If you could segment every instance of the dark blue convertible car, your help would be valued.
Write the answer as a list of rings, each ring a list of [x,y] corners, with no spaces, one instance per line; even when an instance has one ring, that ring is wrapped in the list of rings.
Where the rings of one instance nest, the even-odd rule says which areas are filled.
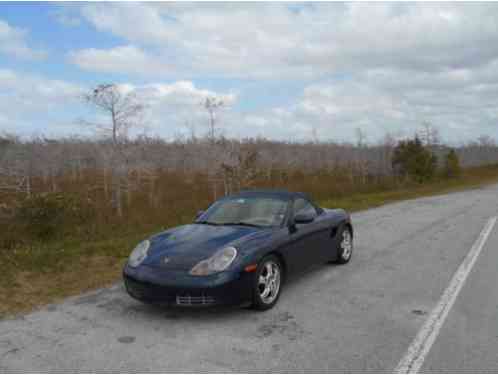
[[[281,191],[247,191],[238,194],[225,197],[215,202],[205,211],[200,213],[192,224],[177,227],[158,234],[140,243],[132,252],[123,272],[126,289],[131,296],[143,302],[185,306],[201,306],[225,304],[251,304],[255,309],[265,310],[274,306],[280,295],[284,281],[290,275],[307,270],[314,265],[327,262],[346,263],[350,260],[353,248],[353,230],[349,215],[343,209],[323,209],[313,203],[306,194]]]

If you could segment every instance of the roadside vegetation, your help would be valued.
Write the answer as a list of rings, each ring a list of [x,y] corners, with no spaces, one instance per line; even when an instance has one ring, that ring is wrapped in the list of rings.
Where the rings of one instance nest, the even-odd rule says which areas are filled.
[[[64,297],[111,284],[119,279],[122,267],[133,246],[146,236],[176,225],[191,222],[198,210],[204,209],[214,200],[224,195],[251,188],[276,188],[307,192],[324,207],[341,207],[351,211],[361,210],[400,200],[477,187],[498,181],[498,148],[492,139],[485,137],[453,149],[442,145],[435,130],[426,123],[415,137],[397,141],[389,134],[378,144],[366,144],[362,130],[358,130],[357,144],[326,142],[291,143],[256,139],[234,140],[223,137],[217,127],[216,114],[224,104],[212,97],[202,104],[209,122],[207,136],[198,137],[194,134],[171,141],[142,136],[131,139],[126,135],[144,109],[134,96],[124,95],[112,85],[101,85],[86,96],[86,101],[109,118],[109,123],[98,126],[103,137],[91,139],[70,138],[53,140],[41,138],[22,141],[13,136],[0,137],[0,317],[30,310],[38,306],[57,301]]]

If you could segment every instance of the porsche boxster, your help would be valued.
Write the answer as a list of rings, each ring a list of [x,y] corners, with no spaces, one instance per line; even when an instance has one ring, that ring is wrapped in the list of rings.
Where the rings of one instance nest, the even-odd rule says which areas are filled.
[[[328,209],[317,206],[305,193],[255,190],[224,197],[216,201],[204,211],[199,213],[193,223],[173,228],[153,236],[138,244],[131,254],[123,271],[124,282],[129,295],[143,302],[182,306],[206,306],[228,304],[249,304],[257,310],[267,310],[277,303],[285,280],[292,275],[305,271],[318,264],[329,262],[344,264],[350,261],[353,249],[353,229],[349,214],[341,209]]]

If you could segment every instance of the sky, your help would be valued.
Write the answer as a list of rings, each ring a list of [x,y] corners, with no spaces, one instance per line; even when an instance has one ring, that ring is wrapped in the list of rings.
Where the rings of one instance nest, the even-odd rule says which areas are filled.
[[[366,136],[368,142],[376,142],[389,133],[397,137],[411,136],[426,121],[438,129],[444,141],[456,144],[488,135],[498,140],[498,4],[483,3],[136,3],[0,3],[0,133],[14,133],[23,137],[38,136],[57,137],[74,135],[85,136],[93,134],[93,129],[83,126],[81,120],[106,120],[81,100],[83,94],[99,83],[115,83],[136,91],[147,106],[138,132],[169,139],[193,133],[201,137],[208,132],[208,116],[201,104],[206,97],[219,97],[225,104],[217,115],[218,124],[227,137],[261,137],[289,141],[355,141],[358,127]]]

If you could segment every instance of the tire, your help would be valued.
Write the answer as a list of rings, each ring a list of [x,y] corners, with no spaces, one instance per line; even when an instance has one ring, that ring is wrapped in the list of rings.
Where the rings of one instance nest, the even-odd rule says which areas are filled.
[[[275,255],[270,255],[263,258],[259,263],[255,274],[255,278],[253,286],[253,299],[251,307],[256,310],[262,311],[270,309],[277,303],[281,293],[283,277],[283,269],[280,261]]]
[[[338,234],[337,253],[337,260],[334,262],[337,264],[345,264],[349,262],[352,256],[353,248],[353,236],[350,229],[346,226],[344,226],[339,230]]]

